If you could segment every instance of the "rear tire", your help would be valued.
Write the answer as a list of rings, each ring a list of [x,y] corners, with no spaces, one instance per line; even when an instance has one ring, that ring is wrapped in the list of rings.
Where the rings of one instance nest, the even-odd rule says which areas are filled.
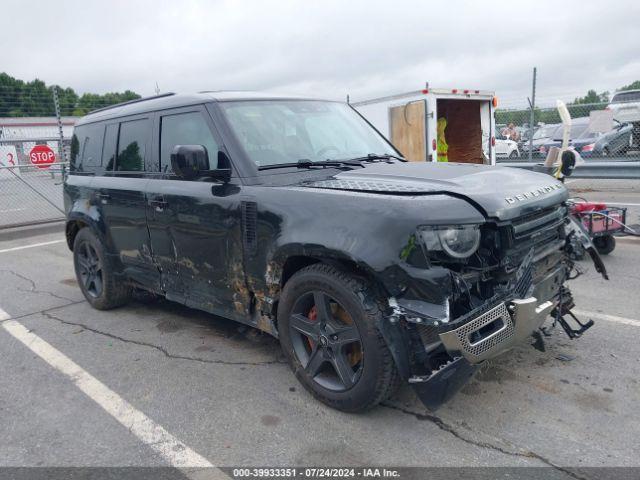
[[[103,244],[95,234],[88,228],[82,228],[75,237],[73,251],[76,277],[81,290],[87,301],[95,308],[99,310],[109,310],[125,304],[130,300],[132,293],[132,288],[114,275],[116,271],[113,259],[106,254]]]
[[[616,243],[615,238],[611,235],[607,235],[605,236],[597,237],[593,239],[593,243],[595,247],[599,254],[603,255],[607,255],[611,253],[615,249]]]
[[[369,282],[326,264],[314,264],[299,271],[291,277],[284,287],[278,308],[278,330],[282,348],[297,379],[316,398],[331,407],[348,412],[357,412],[367,410],[392,395],[400,384],[395,364],[390,352],[376,325],[383,317],[386,304]]]

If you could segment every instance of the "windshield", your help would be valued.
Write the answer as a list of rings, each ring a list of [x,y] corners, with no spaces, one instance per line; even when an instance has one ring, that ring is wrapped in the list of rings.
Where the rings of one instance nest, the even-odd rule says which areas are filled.
[[[550,126],[541,127],[534,132],[533,139],[535,140],[540,139],[547,138],[551,137],[551,135],[557,128],[558,130],[558,125],[548,125]]]
[[[588,128],[588,123],[581,123],[579,124],[575,124],[571,125],[569,139],[575,139],[580,138],[585,132]],[[555,140],[561,140],[563,135],[563,125],[560,125],[554,133],[553,138]]]
[[[271,100],[267,101],[251,101],[221,102],[221,107],[231,127],[244,150],[251,160],[260,167],[295,162],[302,160],[317,162],[329,160],[343,160],[366,156],[372,153],[382,155],[398,155],[391,146],[355,112],[347,105],[335,102],[304,100]]]

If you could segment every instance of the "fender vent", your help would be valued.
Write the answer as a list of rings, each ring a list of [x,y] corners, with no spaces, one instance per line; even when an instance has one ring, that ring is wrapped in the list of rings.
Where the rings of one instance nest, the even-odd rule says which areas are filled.
[[[257,250],[257,205],[255,202],[245,201],[241,201],[242,217],[243,247],[246,254],[254,254]]]

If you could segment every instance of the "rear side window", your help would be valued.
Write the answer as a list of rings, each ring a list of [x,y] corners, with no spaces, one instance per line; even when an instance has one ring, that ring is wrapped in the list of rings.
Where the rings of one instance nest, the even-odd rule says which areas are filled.
[[[77,127],[74,131],[74,135],[72,139],[71,154],[71,167],[73,171],[95,173],[100,169],[102,163],[102,150],[104,135],[104,124],[93,124]]]
[[[161,124],[160,159],[161,171],[166,172],[172,172],[170,156],[173,149],[176,145],[202,145],[206,148],[209,158],[210,169],[217,169],[217,163],[218,145],[213,136],[208,124],[200,112],[191,112],[165,116],[162,117]]]
[[[151,127],[149,119],[142,119],[120,123],[120,131],[118,145],[118,151],[116,163],[116,170],[129,172],[144,171],[144,161],[146,150],[151,134]]]

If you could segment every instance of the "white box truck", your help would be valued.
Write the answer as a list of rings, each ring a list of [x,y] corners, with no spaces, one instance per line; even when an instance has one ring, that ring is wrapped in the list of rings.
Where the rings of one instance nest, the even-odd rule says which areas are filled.
[[[462,89],[445,89],[425,88],[421,90],[351,103],[353,107],[394,144],[407,159],[413,161],[438,161],[437,142],[437,120],[443,116],[448,122],[444,134],[448,148],[448,161],[453,162],[490,164],[495,166],[496,148],[494,110],[498,103],[493,91]]]

